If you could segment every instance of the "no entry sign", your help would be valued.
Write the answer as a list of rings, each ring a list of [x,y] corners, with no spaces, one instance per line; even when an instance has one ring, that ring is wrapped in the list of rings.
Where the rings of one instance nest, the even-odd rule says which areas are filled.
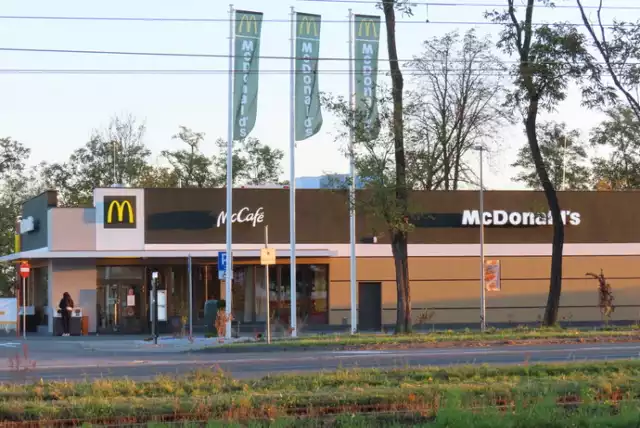
[[[20,265],[19,272],[21,277],[26,279],[27,278],[29,277],[31,268],[29,263],[27,262],[22,262]]]

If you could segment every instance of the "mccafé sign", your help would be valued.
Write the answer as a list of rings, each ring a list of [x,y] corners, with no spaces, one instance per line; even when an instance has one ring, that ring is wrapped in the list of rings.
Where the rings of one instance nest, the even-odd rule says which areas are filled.
[[[236,212],[231,214],[231,223],[249,223],[252,227],[256,227],[257,223],[263,223],[264,219],[264,208],[260,207],[252,212],[249,207],[244,207]],[[226,223],[227,217],[225,211],[221,211],[217,218],[217,227],[220,227]]]
[[[546,213],[538,212],[510,212],[503,210],[495,210],[491,211],[484,211],[483,216],[483,226],[511,226],[515,227],[522,226],[541,226],[553,224],[551,212]],[[462,217],[462,226],[480,226],[480,212],[477,210],[464,210]],[[564,210],[560,212],[564,225],[579,225],[581,221],[580,213]]]

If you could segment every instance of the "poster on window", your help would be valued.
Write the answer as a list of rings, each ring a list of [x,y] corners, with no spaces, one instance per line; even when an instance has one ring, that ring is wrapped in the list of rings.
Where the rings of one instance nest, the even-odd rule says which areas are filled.
[[[500,291],[501,289],[500,260],[486,260],[485,263],[485,287],[487,291]]]

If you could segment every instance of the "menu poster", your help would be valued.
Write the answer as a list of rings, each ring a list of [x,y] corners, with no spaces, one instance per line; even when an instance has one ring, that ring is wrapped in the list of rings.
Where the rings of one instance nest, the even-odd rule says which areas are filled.
[[[486,260],[485,263],[485,269],[484,273],[485,277],[485,287],[487,291],[500,291],[501,289],[500,260]]]

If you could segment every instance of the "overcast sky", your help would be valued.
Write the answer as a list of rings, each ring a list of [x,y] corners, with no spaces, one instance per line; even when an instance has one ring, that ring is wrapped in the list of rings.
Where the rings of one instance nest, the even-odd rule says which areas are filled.
[[[112,0],[108,2],[69,0],[3,0],[0,5],[0,48],[56,49],[219,54],[220,58],[95,55],[0,51],[0,69],[85,69],[118,70],[215,69],[221,73],[202,75],[177,75],[0,74],[0,135],[17,139],[33,149],[32,162],[65,160],[72,150],[86,143],[92,129],[106,126],[111,115],[130,113],[147,123],[146,142],[156,157],[161,150],[175,148],[179,143],[171,139],[181,124],[206,134],[204,153],[213,154],[215,138],[226,136],[227,112],[227,88],[228,4],[220,0]],[[361,14],[381,14],[371,1],[335,3],[274,0],[237,0],[235,8],[264,12],[261,54],[265,56],[289,56],[289,8],[322,15],[321,57],[347,58],[348,25],[346,19],[349,7]],[[438,0],[452,6],[417,5],[414,18],[402,17],[398,25],[399,57],[408,59],[420,52],[422,40],[459,28],[462,32],[475,26],[480,34],[497,34],[499,27],[484,24],[483,14],[489,5],[502,5],[506,0]],[[288,59],[262,59],[257,123],[252,135],[271,145],[283,149],[288,156]],[[325,112],[324,127],[318,135],[298,144],[296,159],[297,176],[319,175],[328,172],[347,172],[348,164],[339,150],[331,117]],[[516,151],[525,142],[520,126],[499,131],[504,143],[500,152],[494,154],[485,177],[490,188],[512,189],[521,187],[509,181],[517,172],[505,166],[513,161]],[[556,112],[542,118],[560,120],[585,132],[599,121],[601,114],[583,109],[576,91]],[[346,95],[348,90],[347,60],[320,62],[320,91]],[[216,22],[189,22],[81,20],[42,20],[8,19],[9,16],[40,16],[170,18],[214,18]],[[573,0],[561,0],[556,3],[565,7],[537,14],[536,22],[558,20],[579,23],[580,17]],[[606,0],[607,6],[620,6],[628,9],[608,9],[603,18],[610,23],[615,16],[634,21],[640,16],[640,5],[634,0]],[[380,57],[386,59],[386,46],[382,43]],[[380,70],[388,69],[388,63],[380,63]],[[585,0],[585,4],[593,6],[596,0]],[[285,177],[290,173],[285,159]]]

